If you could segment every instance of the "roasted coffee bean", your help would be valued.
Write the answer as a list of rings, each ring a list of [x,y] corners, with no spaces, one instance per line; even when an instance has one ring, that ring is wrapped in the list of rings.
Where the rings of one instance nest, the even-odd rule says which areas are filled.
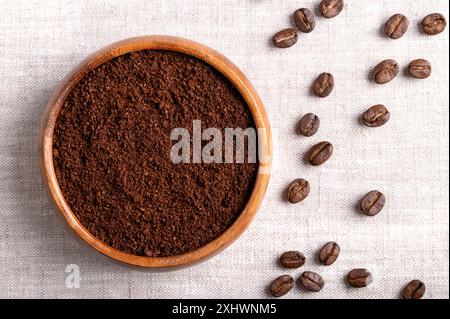
[[[318,274],[310,271],[306,271],[300,276],[299,281],[300,285],[305,289],[312,292],[317,292],[321,290],[324,286],[325,282],[322,277]]]
[[[318,116],[312,113],[308,113],[304,115],[300,121],[298,128],[299,133],[307,137],[309,137],[313,135],[318,131],[320,124],[320,120]]]
[[[306,259],[304,255],[300,252],[296,251],[288,251],[284,253],[283,253],[280,258],[280,263],[283,267],[288,268],[298,268],[304,265]]]
[[[372,72],[372,77],[376,83],[380,84],[384,84],[389,82],[395,78],[399,72],[399,67],[398,63],[394,60],[390,59],[388,59],[381,62],[377,65],[375,67]]]
[[[431,63],[428,61],[424,59],[418,59],[411,61],[408,67],[408,71],[411,76],[415,78],[422,79],[428,78],[431,74]]]
[[[273,36],[272,40],[275,47],[282,48],[286,48],[290,47],[296,43],[298,38],[298,35],[296,31],[292,28],[288,28],[278,32]]]
[[[306,8],[302,8],[297,10],[294,12],[294,21],[296,25],[299,30],[305,33],[308,33],[314,30],[315,26],[315,20],[314,16],[310,10]]]
[[[294,280],[292,276],[288,275],[282,275],[274,280],[271,284],[269,288],[271,294],[275,297],[280,297],[286,294],[291,290],[294,285]]]
[[[347,278],[348,283],[353,287],[358,288],[362,288],[368,286],[372,281],[372,276],[370,272],[368,270],[364,269],[353,269],[348,273]]]
[[[313,93],[319,97],[325,97],[329,95],[332,91],[334,87],[334,78],[332,74],[328,73],[321,73],[315,80],[313,84]]]
[[[287,193],[287,197],[290,203],[297,203],[302,201],[309,195],[310,189],[310,185],[308,181],[304,179],[300,178],[293,181],[288,188]]]
[[[320,251],[318,257],[320,262],[324,265],[328,266],[332,264],[336,261],[338,257],[340,252],[340,248],[338,244],[335,242],[329,242],[323,246]]]
[[[342,0],[322,0],[319,7],[321,15],[326,18],[332,18],[338,15],[342,10],[344,6],[344,1]]]
[[[376,190],[373,190],[366,194],[361,201],[361,212],[366,215],[369,216],[374,216],[378,214],[383,208],[385,204],[385,195],[380,192]]]
[[[421,299],[423,296],[425,292],[425,285],[422,281],[418,280],[413,280],[407,284],[403,291],[402,295],[403,299]]]
[[[331,156],[333,152],[333,146],[330,142],[324,141],[313,146],[310,150],[308,154],[308,160],[311,165],[315,166],[320,165],[327,161]]]
[[[435,35],[440,33],[443,32],[446,26],[446,20],[444,16],[442,14],[438,13],[432,13],[434,14],[427,15],[422,21],[422,30],[427,34],[431,35]]]
[[[385,34],[389,37],[393,39],[397,39],[401,37],[405,34],[407,30],[409,25],[409,21],[404,15],[400,14],[395,14],[387,20],[387,21],[384,28]]]
[[[385,106],[380,104],[378,104],[371,107],[363,113],[362,120],[364,124],[370,127],[378,127],[383,125],[388,121],[390,117],[390,113],[389,112]]]

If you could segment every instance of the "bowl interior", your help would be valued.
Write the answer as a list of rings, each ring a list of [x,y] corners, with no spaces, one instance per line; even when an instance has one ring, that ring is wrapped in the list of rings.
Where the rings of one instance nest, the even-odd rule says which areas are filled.
[[[152,268],[170,268],[190,265],[203,260],[217,253],[230,244],[247,228],[254,216],[261,202],[268,183],[269,178],[272,152],[270,134],[270,126],[261,100],[253,87],[243,74],[234,64],[221,54],[201,44],[185,39],[167,36],[146,36],[124,40],[113,44],[102,49],[90,56],[73,70],[63,81],[48,104],[42,123],[41,150],[41,164],[44,180],[50,197],[59,212],[65,219],[72,230],[85,242],[99,252],[116,260],[131,265]],[[53,134],[58,115],[67,97],[80,80],[89,72],[105,62],[116,57],[133,51],[146,50],[165,50],[178,52],[193,56],[211,65],[226,77],[238,90],[247,104],[253,116],[255,124],[258,130],[258,139],[259,165],[257,177],[250,197],[244,209],[235,221],[227,230],[214,240],[194,251],[179,255],[164,257],[146,257],[129,254],[116,249],[105,244],[92,235],[81,223],[76,217],[65,200],[57,180],[53,164]]]

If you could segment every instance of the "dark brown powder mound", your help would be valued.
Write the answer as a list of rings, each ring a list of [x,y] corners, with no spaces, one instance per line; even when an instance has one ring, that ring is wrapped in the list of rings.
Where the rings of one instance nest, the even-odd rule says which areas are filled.
[[[71,93],[61,111],[56,124],[54,142],[54,164],[60,186],[69,205],[80,221],[92,234],[105,243],[122,251],[137,255],[154,256],[170,256],[192,251],[210,242],[226,230],[236,219],[248,200],[256,178],[257,164],[252,163],[238,164],[173,164],[170,158],[170,149],[177,141],[170,141],[170,134],[173,128],[182,127],[192,132],[192,120],[201,120],[203,129],[210,127],[220,128],[255,127],[250,111],[237,90],[216,70],[198,59],[174,52],[145,50],[121,56],[102,64],[82,79]]]

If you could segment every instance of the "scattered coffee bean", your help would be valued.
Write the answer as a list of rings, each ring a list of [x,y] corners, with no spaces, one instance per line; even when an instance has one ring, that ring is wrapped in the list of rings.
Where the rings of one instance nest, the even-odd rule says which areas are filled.
[[[282,48],[286,48],[290,47],[296,43],[298,38],[298,35],[296,31],[292,28],[288,28],[278,32],[274,35],[272,40],[275,47]]]
[[[313,135],[318,131],[320,124],[320,120],[318,116],[312,113],[308,113],[304,115],[300,121],[298,128],[299,133],[307,137],[309,137]]]
[[[404,15],[400,14],[396,14],[392,16],[387,20],[387,21],[384,28],[385,34],[389,37],[393,39],[397,39],[403,36],[406,32],[408,28],[409,24],[409,20]]]
[[[314,30],[315,26],[315,20],[314,16],[310,10],[306,8],[302,8],[297,10],[294,12],[294,21],[296,25],[299,30],[305,33],[308,33]]]
[[[372,281],[372,276],[370,272],[368,270],[364,269],[353,269],[348,273],[347,278],[348,283],[353,287],[358,288],[362,288],[368,286]]]
[[[310,271],[305,271],[307,272],[303,272],[299,279],[299,283],[300,283],[302,287],[309,291],[313,292],[317,292],[321,290],[324,286],[325,282],[322,277],[318,274]]]
[[[319,7],[321,15],[326,18],[332,18],[338,15],[342,10],[344,6],[344,1],[342,0],[322,0]]]
[[[331,156],[333,152],[333,146],[330,142],[324,141],[313,146],[310,150],[308,154],[308,160],[311,165],[315,166],[320,165],[326,162]]]
[[[300,178],[293,181],[288,188],[287,193],[287,197],[290,203],[297,203],[302,201],[309,195],[310,189],[310,185],[308,181],[304,179]]]
[[[374,216],[378,214],[383,208],[385,204],[385,195],[377,190],[373,190],[366,194],[362,200],[361,201],[361,209],[362,213],[368,216]]]
[[[431,74],[431,63],[428,61],[424,59],[418,59],[411,61],[408,67],[408,71],[411,76],[415,78],[422,79],[428,78]]]
[[[327,242],[321,249],[318,257],[320,262],[324,265],[328,266],[332,264],[336,261],[338,257],[340,252],[340,248],[338,244],[335,242]]]
[[[422,30],[427,34],[431,35],[435,35],[440,33],[445,30],[446,24],[446,20],[444,16],[442,14],[438,13],[432,13],[434,14],[427,15],[422,21]]]
[[[288,251],[284,253],[283,253],[280,258],[280,263],[283,267],[288,268],[298,268],[304,265],[306,259],[304,255],[300,252],[296,251]]]
[[[313,93],[319,97],[325,97],[329,95],[332,91],[334,87],[334,78],[332,74],[328,73],[321,73],[315,80],[313,84]]]
[[[380,84],[384,84],[389,82],[395,78],[399,72],[399,67],[398,63],[394,60],[390,59],[388,59],[381,62],[377,65],[375,67],[372,72],[372,77],[376,83]]]
[[[425,285],[422,281],[418,280],[413,280],[407,284],[403,291],[402,295],[403,299],[421,299],[423,296],[425,292]]]
[[[271,284],[269,289],[272,296],[276,297],[280,297],[288,293],[292,288],[294,284],[294,280],[292,276],[288,275],[282,275],[274,280]]]
[[[370,127],[378,127],[383,125],[388,121],[390,117],[390,113],[389,112],[385,106],[380,104],[378,104],[371,107],[363,113],[362,120],[364,124]]]

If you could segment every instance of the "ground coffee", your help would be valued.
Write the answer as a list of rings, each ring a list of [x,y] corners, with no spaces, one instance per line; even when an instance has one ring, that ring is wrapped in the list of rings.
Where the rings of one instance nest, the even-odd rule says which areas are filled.
[[[197,59],[180,53],[146,50],[118,57],[103,64],[92,71],[79,82],[68,97],[57,119],[54,140],[54,164],[58,180],[66,200],[82,224],[96,237],[110,246],[131,254],[149,256],[171,256],[195,250],[216,238],[234,222],[248,200],[256,178],[257,163],[207,164],[174,164],[170,157],[170,150],[175,142],[169,138],[173,128],[187,128],[192,134],[192,120],[201,120],[203,129],[210,127],[218,128],[255,127],[254,121],[246,104],[241,96],[228,80],[212,67]]]

